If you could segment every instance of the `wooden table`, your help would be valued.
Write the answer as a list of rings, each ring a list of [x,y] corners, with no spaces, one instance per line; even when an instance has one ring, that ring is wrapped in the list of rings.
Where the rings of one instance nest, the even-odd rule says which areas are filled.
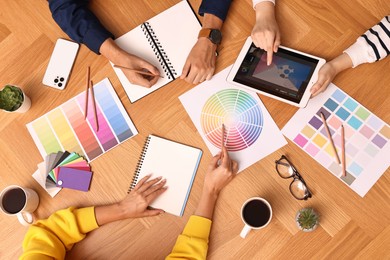
[[[68,254],[69,258],[130,259],[161,259],[169,253],[189,217],[193,213],[198,202],[206,168],[211,158],[211,154],[179,101],[178,97],[195,86],[180,80],[176,80],[145,98],[131,104],[110,65],[106,59],[91,52],[85,46],[81,46],[67,88],[62,92],[44,86],[41,82],[55,41],[60,37],[68,38],[53,21],[46,1],[14,1],[0,0],[0,85],[11,83],[21,86],[33,102],[31,109],[25,114],[0,112],[0,189],[12,184],[33,188],[40,195],[40,204],[36,214],[36,218],[46,218],[56,210],[71,206],[101,205],[121,200],[125,196],[146,136],[151,133],[201,148],[204,152],[183,218],[167,214],[157,217],[127,220],[109,224],[91,233]],[[218,202],[210,238],[209,259],[311,259],[330,258],[334,259],[359,257],[369,259],[390,258],[390,177],[388,169],[363,199],[290,141],[288,145],[264,158],[241,173],[223,191]],[[122,102],[138,129],[139,134],[92,162],[93,181],[90,191],[85,193],[65,189],[52,199],[31,176],[42,159],[25,125],[84,90],[84,78],[87,65],[92,67],[92,78],[96,83],[106,77],[110,79]],[[283,45],[329,59],[336,57],[360,35],[390,12],[390,1],[384,0],[320,1],[278,0],[276,9]],[[344,71],[334,80],[336,84],[386,122],[390,123],[390,59]],[[107,28],[116,36],[120,36],[145,20],[173,5],[177,0],[156,1],[146,0],[141,1],[97,0],[91,2],[91,7]],[[217,73],[234,62],[254,23],[254,15],[250,0],[235,0],[223,29],[224,37],[217,63]],[[263,230],[251,232],[245,240],[238,237],[243,225],[240,218],[240,207],[247,198],[255,195],[264,196],[272,205],[275,214],[270,225]],[[275,172],[274,163],[283,154],[288,155],[315,194],[309,201],[298,201],[291,196],[288,189],[289,181],[281,179]],[[21,247],[26,228],[20,225],[15,217],[10,217],[0,214],[0,228],[1,232],[0,259],[15,259],[22,252]],[[294,217],[298,209],[312,205],[321,215],[320,227],[314,233],[303,233],[295,227]],[[260,96],[278,126],[282,128],[298,109],[270,98]],[[201,0],[192,0],[191,4],[197,11]]]

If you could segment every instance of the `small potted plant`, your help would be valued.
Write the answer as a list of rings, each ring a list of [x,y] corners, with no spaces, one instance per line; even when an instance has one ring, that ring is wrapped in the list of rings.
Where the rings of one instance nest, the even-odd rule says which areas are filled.
[[[31,101],[24,93],[19,87],[12,85],[7,85],[1,90],[0,91],[0,109],[2,109],[6,111],[11,112],[15,111],[16,112],[23,113],[27,111],[30,107],[31,105]]]
[[[303,208],[297,212],[296,219],[297,226],[303,231],[308,232],[310,232],[316,229],[319,223],[319,215],[311,208]]]

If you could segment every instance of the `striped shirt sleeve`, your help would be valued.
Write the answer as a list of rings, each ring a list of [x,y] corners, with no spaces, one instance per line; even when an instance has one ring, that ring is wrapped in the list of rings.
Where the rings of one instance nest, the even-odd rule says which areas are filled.
[[[355,67],[363,63],[372,63],[380,60],[384,58],[390,54],[390,15],[384,17],[379,23],[371,28],[358,38],[356,42],[344,51],[346,53],[350,56],[354,67]]]

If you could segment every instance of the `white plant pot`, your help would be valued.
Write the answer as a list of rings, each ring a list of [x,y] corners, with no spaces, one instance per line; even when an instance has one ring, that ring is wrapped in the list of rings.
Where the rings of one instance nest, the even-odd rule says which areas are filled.
[[[27,97],[23,91],[23,101],[22,105],[16,110],[11,112],[23,113],[27,112],[30,109],[31,105],[31,100],[28,96]]]

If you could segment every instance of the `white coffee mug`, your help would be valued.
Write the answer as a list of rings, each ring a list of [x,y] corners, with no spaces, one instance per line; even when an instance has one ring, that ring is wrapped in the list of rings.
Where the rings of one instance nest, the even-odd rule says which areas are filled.
[[[20,223],[26,226],[33,223],[33,217],[32,213],[37,209],[39,203],[39,199],[38,195],[34,190],[27,188],[23,188],[16,185],[12,185],[7,187],[1,192],[0,199],[0,206],[2,211],[7,215],[13,216],[16,215]]]
[[[245,201],[241,209],[241,218],[245,225],[240,234],[241,238],[245,238],[251,229],[260,229],[266,227],[270,222],[272,218],[272,208],[268,201],[263,198],[259,197],[253,197]]]

